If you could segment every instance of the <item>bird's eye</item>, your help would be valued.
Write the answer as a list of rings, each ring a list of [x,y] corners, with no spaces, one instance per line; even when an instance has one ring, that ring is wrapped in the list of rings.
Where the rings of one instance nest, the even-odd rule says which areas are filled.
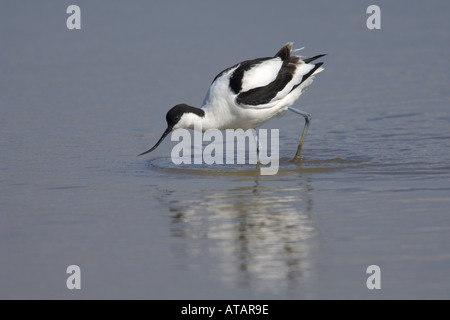
[[[178,122],[180,119],[180,117],[175,117],[174,121],[175,119],[175,122]]]

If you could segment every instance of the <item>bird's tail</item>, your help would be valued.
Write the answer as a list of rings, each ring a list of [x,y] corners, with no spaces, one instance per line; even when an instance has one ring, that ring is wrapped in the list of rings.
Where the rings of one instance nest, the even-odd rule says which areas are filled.
[[[278,57],[282,59],[284,61],[288,60],[290,62],[294,63],[298,63],[301,58],[297,56],[291,56],[291,53],[302,50],[305,47],[303,47],[299,49],[291,49],[293,48],[293,44],[292,42],[288,42],[276,53],[274,57]],[[313,57],[309,58],[303,60],[304,63],[309,63],[322,57],[326,55],[327,54],[320,54]]]
[[[282,59],[283,61],[288,59],[289,58],[292,51],[292,48],[293,44],[294,43],[290,42],[288,43],[287,43],[276,53],[274,57],[278,57]]]
[[[326,56],[326,54],[319,54],[321,55],[317,55],[313,57],[302,60],[306,63],[309,63],[320,58],[324,56]]]

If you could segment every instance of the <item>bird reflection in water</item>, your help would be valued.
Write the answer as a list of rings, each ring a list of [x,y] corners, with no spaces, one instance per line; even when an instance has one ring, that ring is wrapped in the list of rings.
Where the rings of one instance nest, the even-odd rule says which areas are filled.
[[[209,263],[217,264],[216,268],[208,268],[215,278],[220,278],[226,285],[251,287],[259,291],[278,291],[297,286],[302,278],[307,279],[312,266],[308,257],[313,241],[307,241],[317,233],[308,214],[312,206],[310,181],[304,179],[301,183],[297,181],[263,180],[249,181],[250,176],[238,180],[240,186],[221,191],[214,186],[206,187],[201,191],[202,195],[194,199],[185,199],[176,191],[165,192],[164,199],[171,212],[171,233],[174,238],[184,240],[174,242],[173,251],[177,258],[183,260],[192,267],[192,260],[202,263],[206,257]]]

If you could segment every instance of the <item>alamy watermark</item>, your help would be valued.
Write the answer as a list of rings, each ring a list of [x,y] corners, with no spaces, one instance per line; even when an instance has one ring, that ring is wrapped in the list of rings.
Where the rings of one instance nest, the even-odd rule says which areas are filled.
[[[367,267],[366,272],[366,273],[371,275],[366,279],[366,285],[369,290],[377,289],[381,289],[381,270],[379,266],[377,265],[371,265]]]
[[[366,13],[371,15],[367,18],[366,22],[366,25],[369,30],[381,29],[381,10],[379,6],[377,5],[371,5],[367,7]]]
[[[194,123],[194,132],[187,129],[180,129],[174,130],[171,137],[171,141],[180,141],[172,148],[171,155],[171,159],[173,163],[177,165],[184,164],[206,164],[210,165],[215,164],[261,164],[260,171],[262,175],[274,175],[278,172],[279,166],[279,129],[259,129],[257,139],[252,129],[245,130],[241,129],[228,129],[223,132],[217,129],[212,129],[202,132],[202,126],[200,121]],[[203,151],[200,153],[196,153],[192,156],[191,149],[192,145],[195,149]],[[203,148],[203,142],[210,142],[210,143]],[[269,137],[270,139],[270,148],[268,148]]]
[[[67,18],[66,23],[66,25],[69,30],[77,30],[81,29],[81,10],[79,6],[75,5],[71,5],[67,7],[66,13],[71,15]]]
[[[66,13],[71,15],[67,18],[66,23],[67,29],[72,30],[81,30],[81,8],[77,5],[71,5],[66,8]],[[371,5],[366,8],[366,13],[371,15],[366,19],[366,25],[369,30],[381,29],[381,8],[377,5]]]
[[[77,265],[69,265],[66,270],[66,273],[71,275],[67,278],[66,283],[66,287],[70,290],[79,289],[77,290],[81,289],[81,270],[79,266]]]

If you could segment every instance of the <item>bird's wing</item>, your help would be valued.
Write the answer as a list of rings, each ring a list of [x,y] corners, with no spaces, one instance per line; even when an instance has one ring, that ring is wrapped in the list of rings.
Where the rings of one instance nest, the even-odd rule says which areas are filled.
[[[214,79],[204,99],[203,106],[208,105],[210,106],[215,104],[222,99],[233,102],[238,94],[258,87],[264,87],[276,79],[278,73],[281,68],[283,61],[279,58],[268,57],[244,61],[220,72]]]
[[[229,85],[231,89],[235,94],[239,94],[243,92],[246,92],[255,88],[264,87],[268,85],[276,79],[282,67],[283,63],[282,59],[278,57],[274,58],[262,58],[245,61],[239,64],[238,68],[235,70],[231,76]]]
[[[322,55],[307,59],[303,61],[297,56],[290,56],[292,49],[292,44],[288,43],[279,50],[275,56],[244,61],[223,71],[216,76],[205,98],[203,105],[209,104],[214,105],[215,99],[225,98],[228,102],[232,100],[241,107],[246,108],[271,108],[297,88],[307,79],[312,75],[321,71],[320,67],[323,63],[313,64],[308,63],[322,56]]]
[[[310,64],[302,62],[298,56],[291,56],[279,65],[275,76],[273,76],[276,70],[274,63],[272,67],[272,80],[262,85],[258,85],[258,81],[249,80],[254,78],[259,79],[262,68],[251,69],[245,73],[243,79],[247,79],[246,83],[255,85],[241,86],[241,90],[237,94],[236,101],[240,106],[250,108],[269,108],[274,106],[298,87],[315,72],[320,68],[321,64]]]

